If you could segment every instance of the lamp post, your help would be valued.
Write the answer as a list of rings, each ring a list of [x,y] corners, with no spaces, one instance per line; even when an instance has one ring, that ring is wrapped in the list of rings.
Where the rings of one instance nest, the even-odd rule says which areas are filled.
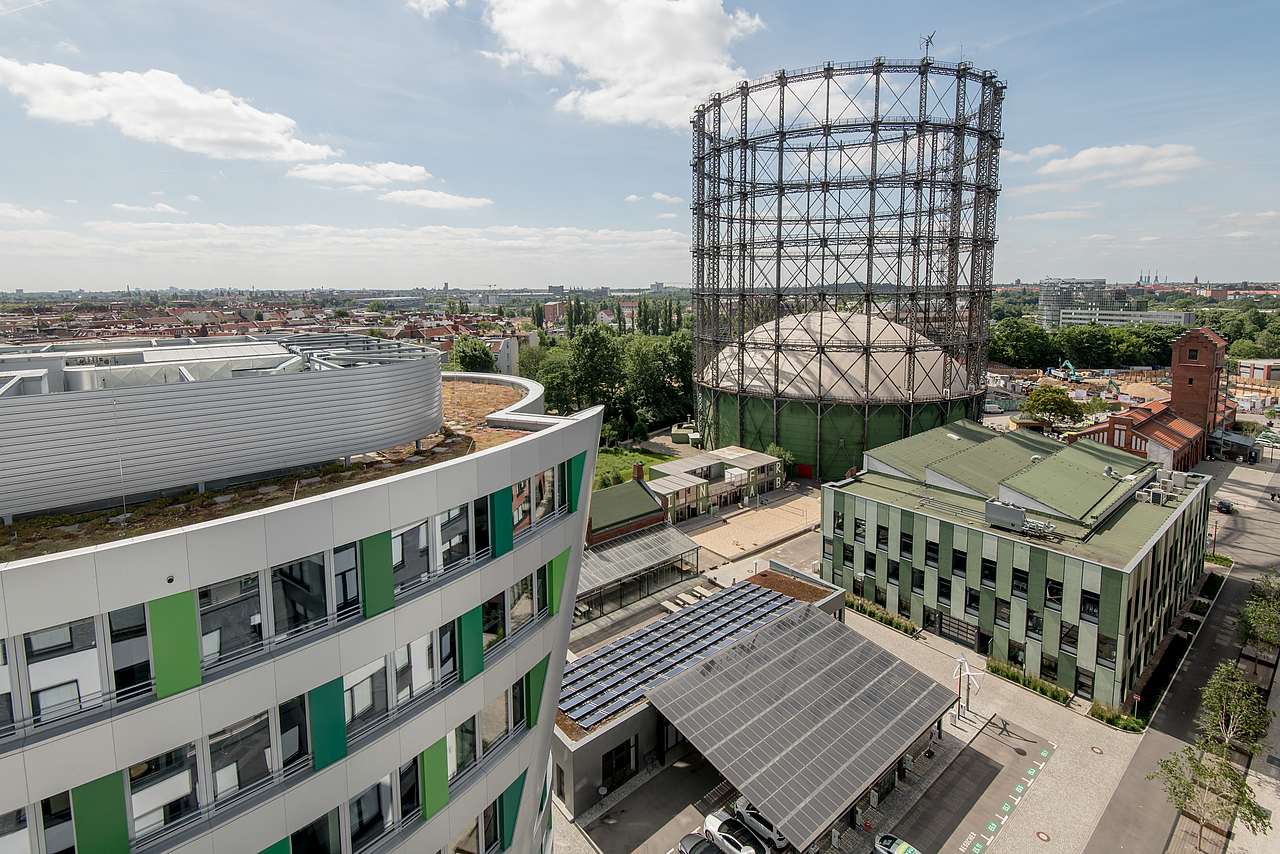
[[[1214,523],[1213,544],[1212,542],[1211,552],[1216,555],[1216,539],[1220,520],[1215,519]]]

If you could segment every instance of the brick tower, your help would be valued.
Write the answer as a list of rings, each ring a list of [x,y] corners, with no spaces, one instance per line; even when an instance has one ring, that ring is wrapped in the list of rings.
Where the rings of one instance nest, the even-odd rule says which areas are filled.
[[[1208,327],[1189,330],[1172,343],[1172,382],[1170,406],[1177,415],[1204,429],[1208,435],[1222,426],[1225,402],[1222,384],[1226,369],[1226,341]]]

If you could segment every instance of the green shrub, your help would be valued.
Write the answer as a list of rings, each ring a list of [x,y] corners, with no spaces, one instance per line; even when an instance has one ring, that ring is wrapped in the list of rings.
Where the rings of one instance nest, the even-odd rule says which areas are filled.
[[[1141,732],[1147,727],[1147,721],[1141,718],[1125,714],[1116,708],[1099,702],[1095,700],[1091,706],[1089,714],[1099,720],[1123,730],[1131,732]]]
[[[1207,578],[1202,587],[1200,593],[1201,597],[1211,600],[1215,598],[1223,583],[1223,577],[1215,573],[1209,573]]]
[[[877,604],[863,598],[846,594],[846,606],[857,612],[880,622],[910,636],[916,634],[919,630],[919,626],[912,621],[894,614]]]
[[[1190,606],[1189,610],[1194,614],[1200,616],[1206,616],[1210,608],[1210,603],[1198,600],[1194,600]]]
[[[1024,686],[1065,705],[1069,705],[1073,697],[1071,693],[1060,687],[1033,676],[1028,675],[1022,670],[1007,662],[1003,662],[990,657],[987,661],[987,670],[996,675]]]
[[[1201,625],[1201,621],[1191,618],[1184,618],[1181,622],[1181,629],[1189,634],[1194,635]]]
[[[1211,552],[1205,554],[1205,561],[1209,563],[1226,567],[1232,567],[1234,562],[1231,558]]]

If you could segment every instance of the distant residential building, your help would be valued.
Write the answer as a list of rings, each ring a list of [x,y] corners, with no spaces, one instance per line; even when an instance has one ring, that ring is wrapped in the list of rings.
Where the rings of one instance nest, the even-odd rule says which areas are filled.
[[[674,523],[719,510],[781,487],[783,482],[782,465],[776,457],[735,446],[729,446],[696,455],[650,466],[649,488],[660,497],[669,520]]]
[[[1095,323],[1105,326],[1124,326],[1137,323],[1144,323],[1164,325],[1193,325],[1196,320],[1195,312],[1110,310],[1099,308],[1062,308],[1059,313],[1059,327]]]

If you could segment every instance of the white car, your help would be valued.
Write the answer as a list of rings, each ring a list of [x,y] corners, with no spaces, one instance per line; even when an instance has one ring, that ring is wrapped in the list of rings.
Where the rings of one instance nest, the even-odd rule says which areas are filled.
[[[705,817],[704,824],[704,836],[727,854],[766,854],[764,847],[745,824],[725,811],[717,811]]]
[[[880,834],[875,838],[874,847],[875,854],[920,854],[919,851],[904,841],[890,834]]]
[[[789,844],[782,832],[763,816],[757,808],[749,802],[746,797],[741,797],[734,803],[734,812],[757,836],[777,849],[785,849]]]

